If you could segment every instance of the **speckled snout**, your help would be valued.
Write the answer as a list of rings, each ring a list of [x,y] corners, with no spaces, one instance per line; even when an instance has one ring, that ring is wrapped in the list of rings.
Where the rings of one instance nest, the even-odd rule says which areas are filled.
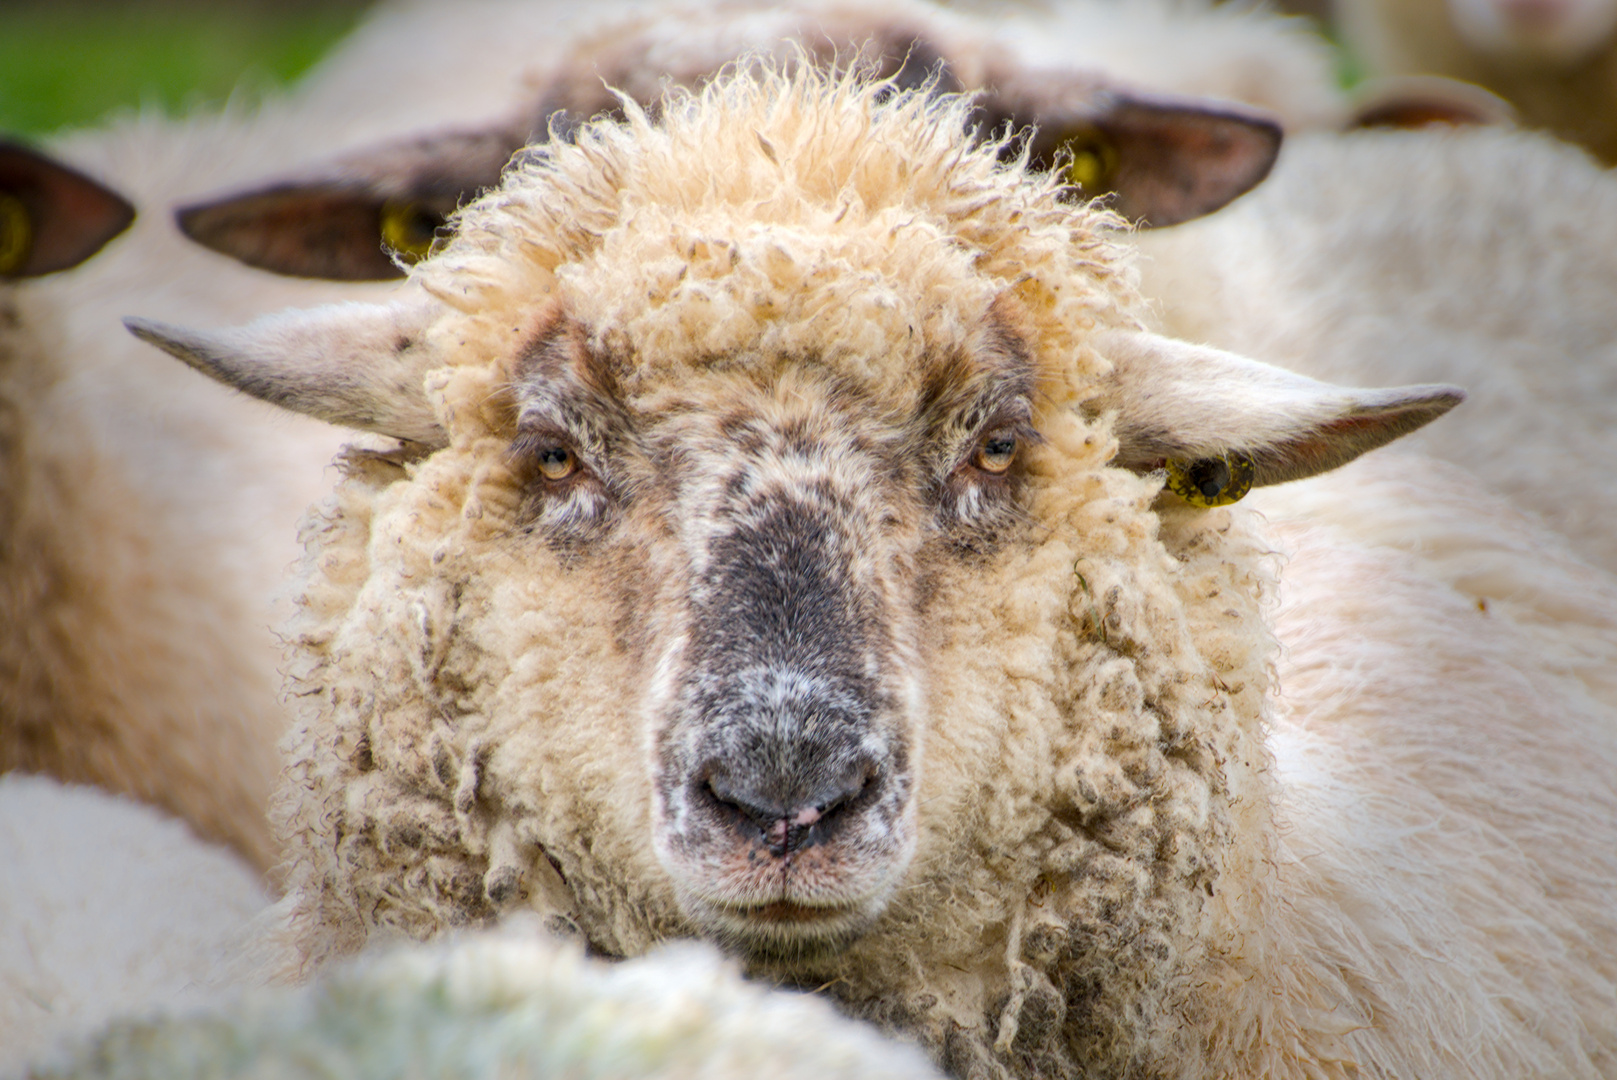
[[[706,521],[685,598],[686,623],[658,745],[657,851],[678,889],[683,908],[714,936],[752,953],[795,955],[838,947],[871,925],[905,871],[914,848],[912,675],[901,645],[907,604],[896,543],[876,533],[868,500],[839,491],[834,476],[820,474],[814,483],[767,481],[777,471],[753,461],[741,481],[724,485],[720,506]]]

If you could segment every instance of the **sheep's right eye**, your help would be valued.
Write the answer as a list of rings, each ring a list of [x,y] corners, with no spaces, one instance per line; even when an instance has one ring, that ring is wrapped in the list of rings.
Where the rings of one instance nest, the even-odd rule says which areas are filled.
[[[33,231],[31,216],[26,206],[19,199],[0,191],[0,275],[9,274],[19,269],[25,264],[32,249]]]
[[[419,203],[404,201],[388,201],[382,208],[380,222],[381,241],[389,249],[395,252],[407,263],[414,263],[429,255],[439,227],[444,224],[444,218]]]
[[[577,471],[579,466],[577,457],[572,450],[561,446],[542,448],[536,455],[538,471],[548,481],[556,482],[567,479]]]

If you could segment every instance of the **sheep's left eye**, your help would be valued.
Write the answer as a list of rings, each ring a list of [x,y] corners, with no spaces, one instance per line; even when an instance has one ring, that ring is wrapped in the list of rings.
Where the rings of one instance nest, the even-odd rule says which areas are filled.
[[[975,465],[984,471],[994,474],[1001,474],[1007,471],[1014,461],[1018,448],[1018,441],[1013,435],[991,436],[981,444],[975,458]]]
[[[554,481],[564,480],[576,472],[579,466],[577,457],[569,448],[556,446],[543,449],[537,453],[537,463],[540,474],[547,480]]]

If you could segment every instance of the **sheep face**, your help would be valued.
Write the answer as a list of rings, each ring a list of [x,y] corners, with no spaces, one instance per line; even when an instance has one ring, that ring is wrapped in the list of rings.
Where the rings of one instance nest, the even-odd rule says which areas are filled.
[[[1327,468],[1434,417],[1458,399],[1451,391],[1346,392],[1235,357],[1140,335],[1116,217],[1065,201],[1057,181],[1011,168],[963,134],[968,101],[907,96],[802,69],[791,76],[742,74],[621,125],[599,124],[539,153],[466,214],[449,250],[423,263],[397,304],[332,308],[211,335],[134,321],[132,329],[214,377],[294,408],[408,440],[395,452],[350,452],[337,501],[312,523],[293,692],[309,711],[293,742],[280,809],[307,955],[356,947],[379,926],[423,936],[526,904],[573,923],[600,950],[633,955],[672,935],[717,937],[773,978],[833,981],[845,1002],[913,1030],[942,1056],[1000,1041],[1040,1076],[1175,1040],[1184,989],[1225,977],[1192,970],[1233,940],[1230,905],[1256,903],[1252,889],[1219,890],[1228,867],[1259,873],[1267,833],[1261,738],[1267,654],[1260,547],[1229,511],[1157,506],[1163,464],[1235,460],[1261,484]]]
[[[591,351],[584,328],[562,318],[527,353],[516,381],[516,435],[510,451],[522,483],[524,529],[576,566],[607,557],[613,575],[638,559],[646,569],[615,594],[614,625],[643,625],[630,635],[635,673],[624,706],[650,750],[651,838],[687,915],[709,932],[756,950],[798,951],[834,945],[871,924],[902,875],[915,846],[913,794],[925,713],[917,675],[917,557],[938,523],[991,518],[988,508],[964,511],[974,478],[933,477],[913,453],[916,431],[885,416],[867,388],[837,369],[767,356],[733,357],[723,375],[683,379],[648,408],[617,389],[611,363]],[[993,437],[1004,441],[1029,415],[1025,395],[993,412]],[[1003,476],[982,475],[1003,490]]]
[[[896,433],[874,432],[828,402],[825,389],[792,378],[743,411],[705,410],[661,451],[680,465],[671,482],[680,497],[664,513],[681,569],[655,602],[668,618],[646,658],[652,689],[646,712],[653,746],[654,840],[687,914],[712,933],[764,950],[836,943],[871,924],[904,871],[914,847],[914,774],[922,721],[914,663],[914,560],[920,503]]]

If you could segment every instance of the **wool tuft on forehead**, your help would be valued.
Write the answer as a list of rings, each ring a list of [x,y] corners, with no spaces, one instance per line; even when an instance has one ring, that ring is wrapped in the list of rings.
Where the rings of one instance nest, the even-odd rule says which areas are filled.
[[[1118,241],[1123,222],[1101,207],[1063,202],[1060,182],[1001,159],[1009,134],[974,132],[970,97],[897,91],[849,72],[824,73],[804,64],[788,74],[759,63],[730,70],[698,93],[672,89],[655,119],[626,100],[627,120],[587,124],[573,138],[531,148],[509,168],[502,186],[462,210],[455,240],[416,272],[422,284],[458,311],[440,324],[438,342],[454,365],[501,366],[560,302],[631,396],[654,392],[698,369],[820,363],[902,408],[917,398],[930,371],[973,349],[996,297],[1027,338],[1045,399],[1070,403],[1101,372],[1101,361],[1074,336],[1096,326],[1132,323],[1133,277]]]

